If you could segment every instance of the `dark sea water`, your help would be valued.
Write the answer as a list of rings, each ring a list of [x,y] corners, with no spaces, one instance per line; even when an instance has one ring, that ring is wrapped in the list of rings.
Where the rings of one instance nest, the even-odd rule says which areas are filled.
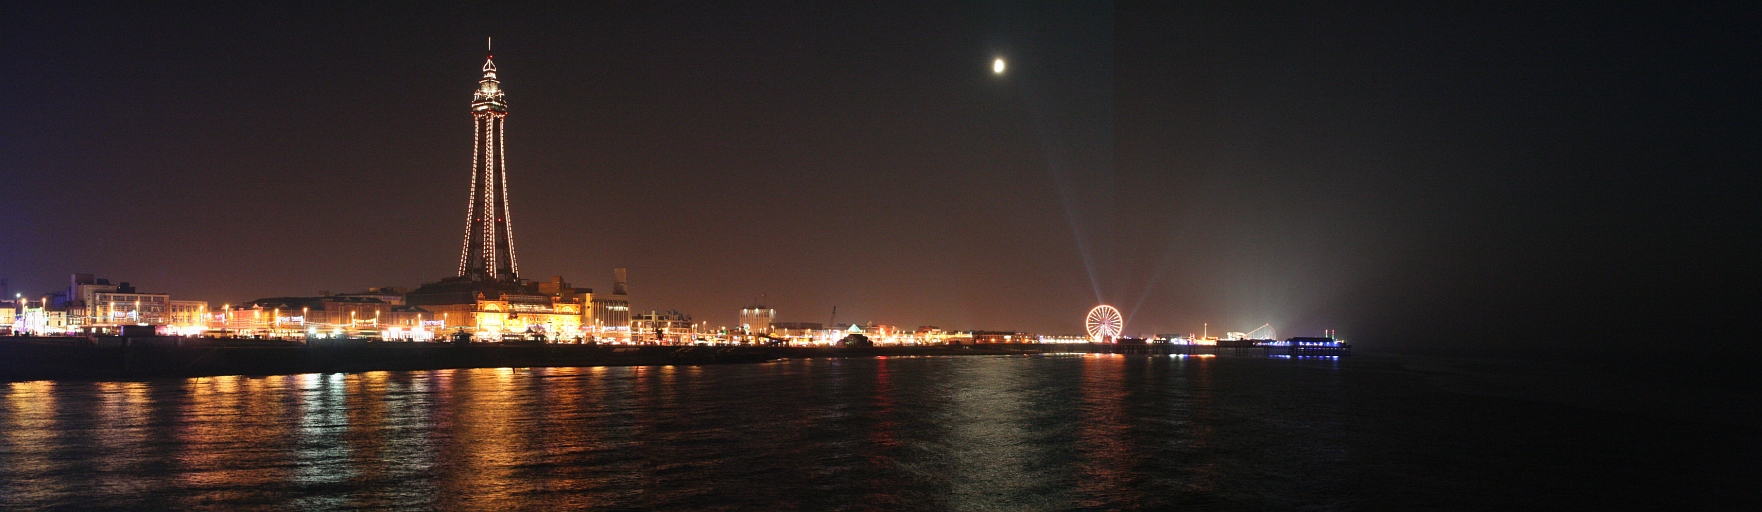
[[[1719,416],[1667,413],[1475,392],[1462,374],[1377,358],[1307,360],[1093,356],[950,357],[798,360],[752,365],[461,370],[211,378],[118,383],[42,382],[0,384],[0,508],[217,509],[526,509],[549,508],[814,510],[869,509],[1037,510],[1092,509],[1745,509],[1761,503],[1762,453],[1757,426]]]

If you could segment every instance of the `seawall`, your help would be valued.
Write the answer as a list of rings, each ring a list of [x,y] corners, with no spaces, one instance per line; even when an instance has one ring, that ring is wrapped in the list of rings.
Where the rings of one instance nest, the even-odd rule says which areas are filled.
[[[263,375],[503,367],[604,366],[751,363],[790,358],[1077,353],[1172,354],[1264,356],[1275,354],[1261,348],[1203,348],[1156,345],[1074,344],[1028,344],[901,346],[862,348],[732,346],[652,346],[552,344],[468,344],[344,341],[328,340],[311,344],[281,341],[187,338],[64,338],[0,337],[0,382],[59,379],[94,380],[129,380],[227,375]]]

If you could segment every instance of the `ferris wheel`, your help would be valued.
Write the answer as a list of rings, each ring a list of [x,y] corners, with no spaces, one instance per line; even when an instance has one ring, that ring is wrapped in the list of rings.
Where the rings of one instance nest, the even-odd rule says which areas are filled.
[[[1085,319],[1086,330],[1091,339],[1097,342],[1111,342],[1117,339],[1123,330],[1123,318],[1117,309],[1107,305],[1101,305],[1090,310]]]

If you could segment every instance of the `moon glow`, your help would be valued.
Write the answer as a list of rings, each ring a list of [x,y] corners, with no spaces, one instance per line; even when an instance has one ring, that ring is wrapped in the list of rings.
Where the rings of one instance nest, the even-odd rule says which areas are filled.
[[[1001,74],[1004,72],[1006,65],[1004,59],[998,58],[994,60],[992,67],[994,74]]]

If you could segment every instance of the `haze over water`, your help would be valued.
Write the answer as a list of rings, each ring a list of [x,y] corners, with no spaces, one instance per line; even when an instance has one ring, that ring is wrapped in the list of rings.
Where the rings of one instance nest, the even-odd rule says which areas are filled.
[[[0,508],[143,508],[454,509],[568,507],[692,509],[1026,509],[1137,508],[1308,509],[1590,506],[1661,508],[1728,506],[1756,498],[1725,494],[1758,476],[1757,446],[1744,428],[1449,392],[1430,385],[1426,374],[1374,359],[1294,360],[1096,356],[963,357],[812,359],[749,365],[449,370],[119,382],[26,382],[0,386]]]

